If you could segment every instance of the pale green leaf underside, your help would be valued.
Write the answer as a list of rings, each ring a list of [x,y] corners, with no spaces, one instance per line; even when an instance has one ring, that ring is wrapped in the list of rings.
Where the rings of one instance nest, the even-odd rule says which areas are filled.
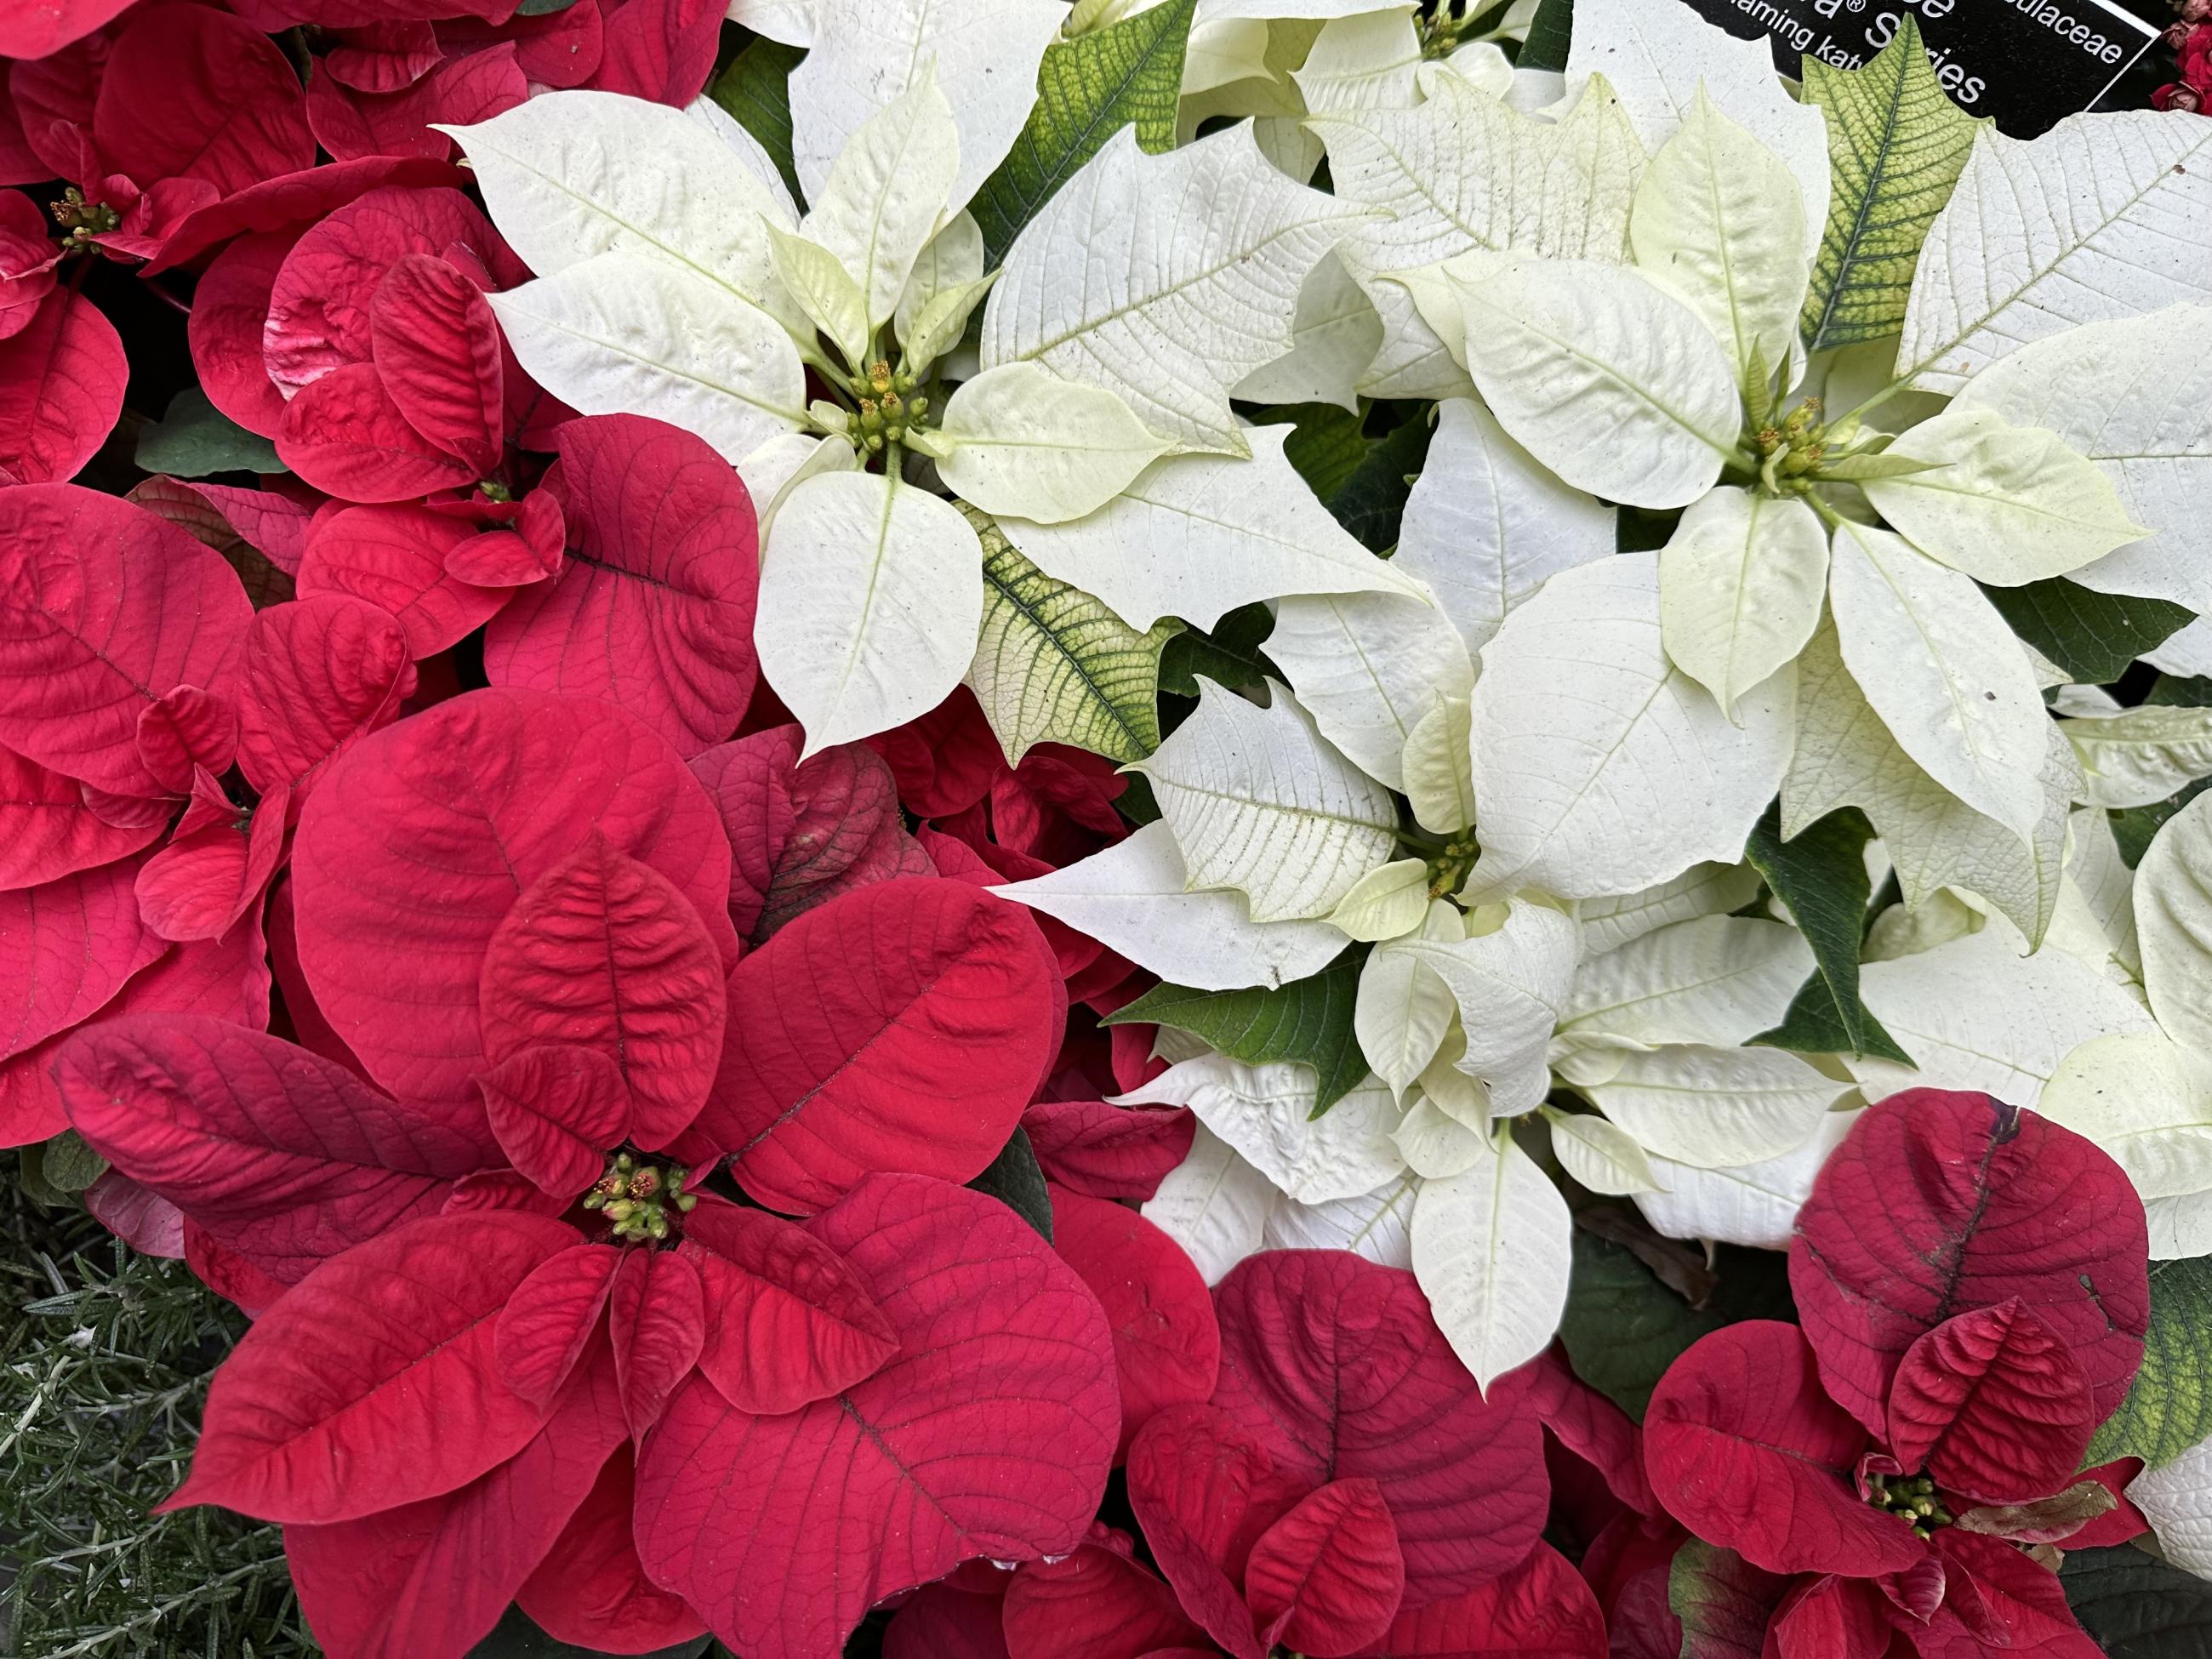
[[[975,656],[968,677],[1012,764],[1036,742],[1061,743],[1122,762],[1143,760],[1158,746],[1158,680],[1160,653],[1182,624],[1168,620],[1141,634],[1131,629],[1095,597],[1044,574],[1019,553],[987,516],[967,508],[984,548],[984,615]]]
[[[1806,97],[1828,112],[1832,186],[1830,210],[1800,325],[1808,348],[1818,351],[1895,335],[1902,326],[1916,264],[1929,226],[1946,203],[1970,153],[1979,122],[1964,114],[1943,91],[1909,18],[1893,42],[1862,70],[1844,70],[1808,54],[1803,65]]]

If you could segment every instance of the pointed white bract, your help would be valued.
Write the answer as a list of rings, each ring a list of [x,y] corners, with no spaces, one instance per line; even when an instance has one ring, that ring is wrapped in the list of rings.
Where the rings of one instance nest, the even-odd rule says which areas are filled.
[[[1828,535],[1814,510],[1802,499],[1766,495],[1746,489],[1723,487],[1710,493],[1687,509],[1660,556],[1662,634],[1668,655],[1682,671],[1708,690],[1732,717],[1737,700],[1796,659],[1818,624],[1826,599],[1830,561]]]
[[[1210,1053],[1179,1064],[1136,1090],[1114,1098],[1113,1103],[1187,1105],[1206,1127],[1291,1198],[1302,1203],[1317,1203],[1364,1194],[1402,1172],[1405,1164],[1390,1137],[1401,1116],[1388,1089],[1372,1080],[1347,1094],[1318,1118],[1313,1115],[1316,1089],[1312,1067],[1289,1062],[1253,1065]]]
[[[1466,647],[1450,622],[1435,605],[1414,597],[1378,593],[1285,599],[1266,647],[1322,734],[1368,775],[1397,790],[1407,787],[1403,757],[1415,730],[1432,710],[1452,697],[1465,698],[1472,690],[1474,672]]]
[[[1547,1088],[1546,1046],[1570,994],[1580,951],[1579,927],[1571,918],[1540,903],[1516,902],[1499,927],[1461,940],[1407,939],[1398,946],[1443,983],[1454,997],[1466,1043],[1453,1068],[1484,1085],[1490,1111],[1505,1116],[1529,1110],[1543,1098]]]
[[[1566,1303],[1571,1255],[1572,1219],[1556,1187],[1508,1134],[1485,1145],[1482,1158],[1463,1173],[1447,1179],[1425,1181],[1415,1203],[1412,1231],[1413,1267],[1440,1328],[1480,1389],[1547,1346]]]
[[[1176,1240],[1195,1263],[1209,1285],[1217,1283],[1239,1262],[1261,1248],[1267,1219],[1279,1194],[1267,1177],[1201,1124],[1186,1161],[1163,1178],[1153,1197],[1141,1206],[1141,1215]]]

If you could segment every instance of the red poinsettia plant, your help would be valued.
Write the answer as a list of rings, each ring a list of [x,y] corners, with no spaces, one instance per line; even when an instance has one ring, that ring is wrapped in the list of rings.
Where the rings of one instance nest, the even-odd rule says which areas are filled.
[[[1872,1107],[1824,1167],[1790,1243],[1790,1274],[1800,1323],[1748,1320],[1707,1334],[1674,1363],[1652,1395],[1644,1429],[1650,1486],[1669,1518],[1702,1543],[1674,1558],[1670,1595],[1622,1593],[1656,1628],[1642,1652],[1763,1652],[1775,1659],[1874,1659],[1903,1651],[1937,1659],[2026,1651],[2058,1659],[2092,1659],[2100,1650],[2077,1626],[2054,1571],[2057,1549],[2122,1541],[2145,1527],[2118,1491],[2132,1468],[2081,1467],[2096,1428],[2119,1406],[2140,1363],[2149,1308],[2143,1206],[2117,1164],[2076,1133],[1984,1096],[1918,1089]]]

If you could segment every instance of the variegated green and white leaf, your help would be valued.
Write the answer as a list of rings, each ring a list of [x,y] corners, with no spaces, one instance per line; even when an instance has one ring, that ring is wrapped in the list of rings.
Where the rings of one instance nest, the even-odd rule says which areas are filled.
[[[1048,526],[1015,518],[1001,524],[1009,538],[1040,569],[1097,596],[1133,626],[1147,627],[1167,615],[1206,629],[1238,606],[1287,595],[1377,592],[1421,594],[1419,581],[1377,557],[1341,527],[1284,455],[1289,426],[1249,428],[1250,460],[1200,455],[1158,461],[1107,506],[1077,521]]]
[[[1042,524],[1062,523],[1091,513],[1117,495],[1170,447],[1144,428],[1121,398],[1100,387],[1061,379],[1033,362],[1014,362],[988,370],[957,387],[946,405],[940,428],[930,436],[940,477],[957,494],[988,513],[1018,516]]]
[[[1474,770],[1483,849],[1470,890],[1480,898],[1529,885],[1571,899],[1636,891],[1668,879],[1702,861],[1735,862],[1789,763],[1796,706],[1793,678],[1781,674],[1740,699],[1734,725],[1708,694],[1668,662],[1662,645],[1656,553],[1607,558],[1559,574],[1511,616],[1485,650],[1474,698]]]
[[[1425,1182],[1415,1204],[1412,1235],[1413,1267],[1439,1328],[1480,1389],[1543,1351],[1557,1329],[1566,1300],[1571,1255],[1572,1224],[1565,1202],[1550,1180],[1509,1135],[1502,1135],[1474,1167],[1449,1180]]]
[[[2081,799],[2095,806],[2120,809],[2148,805],[2169,798],[2194,780],[2212,775],[2212,708],[2153,705],[2100,718],[2067,720],[2061,726],[2082,766],[2085,790]]]
[[[1309,272],[1360,215],[1355,206],[1292,182],[1264,159],[1247,128],[1220,132],[1163,155],[1144,155],[1132,130],[1120,131],[1031,220],[1014,243],[987,307],[981,348],[984,368],[1026,359],[1120,394],[1146,427],[1186,450],[1243,456],[1250,451],[1229,404],[1229,388],[1290,348],[1296,299]],[[1072,246],[1084,249],[1085,280],[1067,281],[1064,253]]]
[[[1908,757],[1960,801],[2025,837],[2032,835],[2045,808],[2039,775],[2049,724],[2033,671],[2015,635],[1972,579],[1930,560],[1895,534],[1845,521],[1838,526],[1832,549],[1831,605],[1842,653],[1857,684]]]
[[[2212,528],[2201,507],[2212,487],[2212,357],[2173,349],[2176,339],[2198,337],[2212,326],[2212,308],[2178,306],[2147,316],[2088,325],[2027,344],[1976,375],[1957,400],[1958,410],[1987,409],[2015,424],[2047,428],[2098,466],[2118,490],[2125,515],[2154,532],[2069,574],[2070,580],[2100,592],[2168,599],[2200,613],[2212,612]]]
[[[1158,745],[1158,684],[1160,653],[1179,628],[1166,622],[1141,635],[1131,629],[1096,599],[1044,575],[1019,554],[987,516],[970,512],[983,548],[984,610],[975,658],[966,675],[1010,764],[1018,766],[1030,746],[1040,742],[1060,743],[1123,762],[1140,761]]]
[[[2118,1163],[2146,1200],[2212,1191],[2212,1057],[2183,1047],[2160,1032],[2137,1030],[2090,1040],[2066,1054],[2036,1101],[2037,1112],[2086,1136]]]
[[[1340,1099],[1326,1114],[1315,1118],[1316,1085],[1312,1068],[1290,1061],[1253,1066],[1218,1054],[1206,1054],[1178,1064],[1137,1089],[1113,1098],[1117,1105],[1163,1104],[1188,1107],[1206,1127],[1258,1169],[1282,1192],[1300,1203],[1317,1203],[1362,1195],[1402,1173],[1405,1164],[1390,1137],[1401,1117],[1388,1088],[1371,1079]]]
[[[1652,508],[1685,507],[1711,489],[1737,442],[1744,416],[1734,372],[1719,343],[1690,308],[1632,270],[1589,262],[1469,254],[1446,266],[1446,285],[1458,305],[1468,368],[1485,400],[1507,433],[1569,484],[1609,500]]]
[[[1978,372],[2024,346],[2081,325],[2132,317],[2172,303],[2212,300],[2212,268],[2197,254],[2212,236],[2212,132],[2188,112],[2136,111],[2069,117],[2038,139],[2024,142],[1984,128],[1944,210],[1930,229],[1917,269],[1896,362],[1896,375],[1929,391],[1956,393]]]
[[[1806,215],[1795,178],[1780,157],[1716,107],[1701,88],[1676,131],[1659,149],[1638,188],[1630,228],[1636,265],[1682,299],[1722,343],[1741,386],[1757,366],[1760,377],[1788,362],[1808,282]]]
[[[1935,464],[1929,470],[1864,480],[1861,488],[1890,524],[1923,551],[1983,582],[2013,586],[2075,571],[2147,533],[2130,520],[2114,486],[2098,468],[2047,428],[2013,426],[1990,408],[1953,408],[1902,434],[1881,457]]]
[[[1203,990],[1229,990],[1256,986],[1276,988],[1317,973],[1345,949],[1345,933],[1325,921],[1253,922],[1243,895],[1224,890],[1188,891],[1188,874],[1169,825],[1155,821],[1093,856],[1032,879],[992,890],[1067,924],[1170,982]]]
[[[1505,433],[1487,409],[1472,398],[1456,398],[1441,403],[1425,464],[1407,501],[1394,566],[1425,581],[1472,653],[1487,644],[1510,611],[1559,571],[1613,555],[1616,544],[1616,510],[1566,485]]]
[[[760,611],[774,621],[756,636],[763,674],[806,731],[805,754],[890,729],[933,708],[957,685],[971,664],[982,611],[981,548],[975,528],[951,503],[884,475],[841,471],[811,477],[795,489],[776,517],[762,562]]]
[[[782,324],[719,282],[653,254],[617,249],[568,266],[553,275],[488,297],[518,360],[543,388],[584,414],[641,414],[678,426],[704,439],[735,465],[776,435],[805,426],[805,368]]]
[[[1780,789],[1785,839],[1842,805],[1864,810],[1893,863],[1907,906],[1918,909],[1947,885],[1970,889],[1999,907],[2030,940],[2040,942],[2058,900],[2066,830],[2065,805],[2079,790],[2078,769],[2062,734],[2049,721],[2039,781],[2041,805],[2033,836],[2024,836],[1972,809],[1929,776],[1901,748],[1844,665],[1832,624],[1822,623],[1798,661],[1800,722],[1794,752]]]
[[[1763,1163],[1790,1154],[1813,1137],[1828,1109],[1851,1085],[1829,1078],[1801,1057],[1777,1049],[1672,1046],[1629,1054],[1608,1082],[1585,1090],[1607,1116],[1650,1152],[1674,1162],[1701,1168],[1728,1168]]]
[[[1819,622],[1826,599],[1829,560],[1828,533],[1806,501],[1723,486],[1708,494],[1688,509],[1659,557],[1662,634],[1668,658],[1686,674],[1707,689],[1731,717],[1738,699],[1796,659]]]
[[[1468,696],[1474,682],[1472,662],[1457,631],[1436,605],[1404,594],[1291,597],[1282,600],[1266,647],[1324,737],[1369,775],[1395,789],[1406,787],[1401,757],[1416,726],[1443,700]]]
[[[1216,1284],[1241,1261],[1261,1249],[1265,1224],[1279,1195],[1270,1180],[1200,1124],[1185,1161],[1163,1178],[1153,1197],[1142,1205],[1140,1213],[1182,1246],[1209,1285]]]
[[[811,49],[790,75],[793,163],[807,200],[819,202],[836,163],[866,122],[930,76],[940,88],[957,124],[957,172],[950,185],[949,209],[961,209],[1007,155],[1036,101],[1038,64],[1067,17],[1065,6],[1039,0],[816,0]]]
[[[1396,846],[1397,811],[1389,792],[1361,772],[1322,736],[1310,716],[1279,687],[1264,709],[1209,681],[1200,681],[1200,707],[1152,757],[1139,763],[1188,867],[1194,888],[1231,888],[1248,896],[1253,921],[1264,922],[1326,916],[1363,874],[1389,861]]]

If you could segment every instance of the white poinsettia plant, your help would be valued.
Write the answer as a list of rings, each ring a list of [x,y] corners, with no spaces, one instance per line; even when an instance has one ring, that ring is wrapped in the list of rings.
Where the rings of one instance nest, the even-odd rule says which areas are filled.
[[[1192,1107],[1204,1132],[1146,1209],[1215,1279],[1255,1249],[1329,1244],[1413,1269],[1455,1349],[1484,1386],[1550,1341],[1568,1293],[1573,1203],[1626,1195],[1668,1236],[1775,1248],[1857,1107],[1910,1085],[1984,1089],[2094,1134],[2137,1181],[2162,1258],[2212,1254],[2212,805],[2169,806],[2212,768],[2212,710],[2179,696],[2128,709],[2103,691],[2137,657],[2175,677],[2212,674],[2212,374],[2191,346],[2212,316],[2212,127],[2179,112],[2080,116],[2021,142],[1953,106],[1911,28],[1857,71],[1808,61],[1803,87],[1673,0],[1580,0],[1564,74],[1519,66],[1460,10],[1334,0],[746,2],[742,21],[807,52],[788,77],[788,131],[593,93],[552,93],[458,135],[498,224],[538,279],[493,300],[523,366],[578,410],[654,415],[704,435],[741,471],[762,510],[762,665],[816,749],[896,726],[970,684],[1012,759],[1040,740],[1086,746],[1140,773],[1159,816],[1102,854],[1000,891],[1102,940],[1164,981],[1121,1017],[1158,1023],[1168,1069],[1126,1099]],[[1382,403],[1427,429],[1395,549],[1377,558],[1324,507],[1296,446]],[[1264,602],[1266,673],[1201,680],[1163,739],[1158,692],[1164,644]],[[2212,1444],[2136,1483],[2153,1520],[2212,1516]]]

